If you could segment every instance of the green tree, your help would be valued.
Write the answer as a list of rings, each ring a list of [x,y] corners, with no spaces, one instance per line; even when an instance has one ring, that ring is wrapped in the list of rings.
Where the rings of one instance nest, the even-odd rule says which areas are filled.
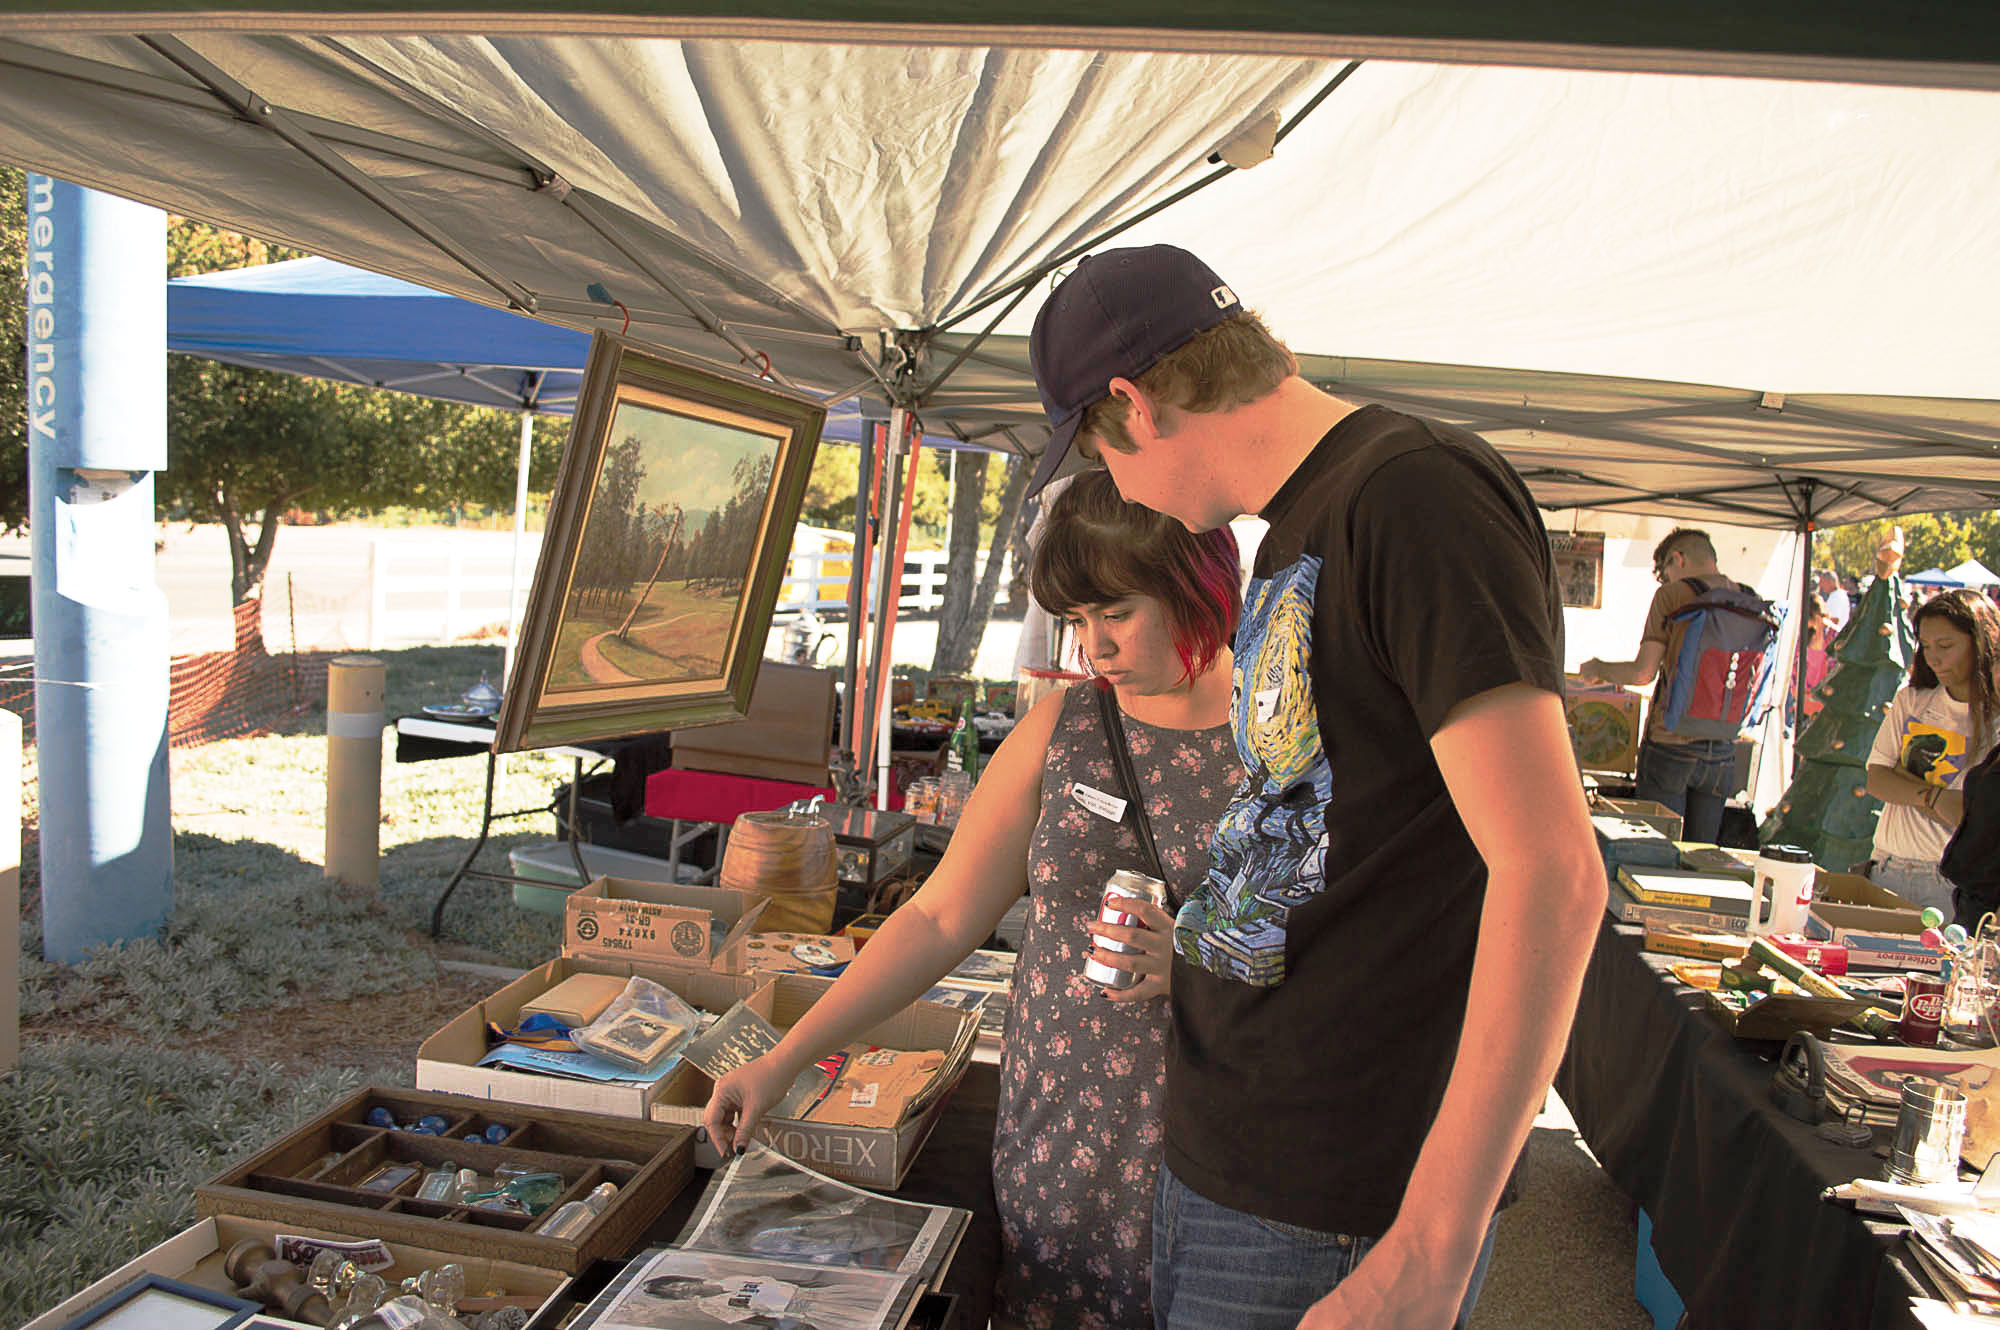
[[[932,667],[933,673],[963,673],[970,670],[991,615],[1005,553],[1019,514],[1031,470],[1027,460],[1015,457],[999,458],[1002,481],[995,495],[988,494],[994,455],[966,452],[959,455],[958,486],[953,503],[953,521],[948,548],[947,576]],[[977,572],[976,556],[986,532],[987,561],[984,570]],[[992,522],[979,520],[990,498],[997,502]]]
[[[505,413],[174,355],[168,361],[168,466],[156,482],[163,511],[193,521],[223,525],[231,551],[231,602],[240,604],[256,595],[271,556],[281,518],[293,507],[340,513],[400,506],[455,516],[467,504],[511,505],[518,455],[518,418]],[[169,277],[297,258],[297,252],[177,216],[169,221]],[[546,492],[554,473],[566,429],[537,426],[529,484]]]
[[[822,440],[814,458],[800,519],[812,525],[852,533],[861,459],[858,446]],[[941,545],[950,510],[949,459],[944,449],[925,448],[919,453],[916,491],[912,505],[911,542],[913,549]]]
[[[0,532],[17,532],[26,526],[29,505],[25,383],[26,349],[25,311],[26,231],[25,172],[0,166],[0,271],[7,275],[0,279]]]
[[[1993,567],[1990,556],[2000,539],[2000,513],[1974,511],[1951,513],[1918,514],[1845,525],[1818,534],[1815,539],[1815,564],[1859,577],[1872,571],[1875,551],[1895,525],[1903,527],[1907,541],[1904,568],[1907,572],[1950,567],[1976,556]]]

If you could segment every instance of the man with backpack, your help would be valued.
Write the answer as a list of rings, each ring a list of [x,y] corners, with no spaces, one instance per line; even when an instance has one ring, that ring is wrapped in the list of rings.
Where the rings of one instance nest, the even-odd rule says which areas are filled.
[[[1657,544],[1653,557],[1656,578],[1661,585],[1650,606],[1637,658],[1628,662],[1584,661],[1581,674],[1619,684],[1644,685],[1657,680],[1637,761],[1636,798],[1659,802],[1683,816],[1686,839],[1714,843],[1718,838],[1723,811],[1734,784],[1735,742],[1744,728],[1763,714],[1778,627],[1773,608],[1750,588],[1726,578],[1717,568],[1715,548],[1706,531],[1678,527]]]

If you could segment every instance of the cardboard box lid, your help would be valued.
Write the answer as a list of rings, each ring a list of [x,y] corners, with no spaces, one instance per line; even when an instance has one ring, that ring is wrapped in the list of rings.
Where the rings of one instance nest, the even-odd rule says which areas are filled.
[[[1848,933],[1915,936],[1923,931],[1919,907],[1860,875],[1821,871],[1815,875],[1813,899],[1808,911],[1809,923],[1815,919],[1836,938]]]
[[[611,958],[681,968],[707,969],[722,966],[740,939],[752,931],[769,902],[764,897],[723,887],[679,886],[604,875],[571,894],[565,903],[562,955],[568,957]],[[601,941],[620,919],[643,917],[668,931],[666,947],[637,953],[616,952]],[[710,952],[710,922],[728,927],[720,943]],[[674,934],[674,926],[683,923],[693,926],[683,935]]]
[[[1920,914],[1920,906],[1861,875],[1820,870],[1815,874],[1814,900],[1852,906],[1859,906]]]

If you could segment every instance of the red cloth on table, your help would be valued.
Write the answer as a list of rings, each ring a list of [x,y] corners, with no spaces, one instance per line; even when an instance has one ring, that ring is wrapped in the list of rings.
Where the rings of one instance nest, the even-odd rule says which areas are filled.
[[[817,787],[800,783],[668,767],[648,776],[646,786],[644,814],[654,818],[731,824],[742,813],[775,809],[818,795],[833,799],[833,787]]]

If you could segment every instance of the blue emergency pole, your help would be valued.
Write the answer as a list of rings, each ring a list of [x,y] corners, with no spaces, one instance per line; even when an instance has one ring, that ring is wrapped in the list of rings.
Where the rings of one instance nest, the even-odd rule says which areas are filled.
[[[75,963],[89,946],[159,933],[172,905],[172,856],[167,754],[169,674],[167,605],[154,577],[154,472],[165,466],[165,215],[159,210],[34,174],[27,178],[27,383],[43,951],[48,960]]]

